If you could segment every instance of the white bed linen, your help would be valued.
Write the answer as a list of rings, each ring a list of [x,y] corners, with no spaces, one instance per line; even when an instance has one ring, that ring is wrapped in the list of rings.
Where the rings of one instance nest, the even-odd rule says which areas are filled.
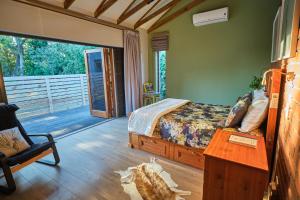
[[[174,110],[179,107],[184,105],[191,101],[180,99],[168,98],[163,100],[147,106],[145,106],[134,111],[130,116],[128,123],[128,131],[131,132],[148,136],[152,136],[156,125],[160,117]]]

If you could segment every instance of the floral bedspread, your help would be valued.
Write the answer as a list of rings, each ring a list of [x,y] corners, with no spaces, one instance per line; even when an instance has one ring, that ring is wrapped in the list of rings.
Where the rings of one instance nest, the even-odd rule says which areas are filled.
[[[216,129],[223,127],[227,116],[230,110],[230,106],[213,105],[211,104],[194,103],[190,102],[190,103],[180,107],[173,111],[161,117],[159,121],[156,126],[154,133],[156,136],[160,136],[164,139],[181,145],[185,145],[190,147],[201,148],[206,147],[209,143]]]

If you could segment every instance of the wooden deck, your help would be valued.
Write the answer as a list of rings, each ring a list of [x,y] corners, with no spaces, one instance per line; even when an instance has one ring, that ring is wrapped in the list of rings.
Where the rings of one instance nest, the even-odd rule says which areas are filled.
[[[107,120],[108,119],[102,118],[94,117],[90,115],[89,106],[80,107],[68,110],[54,113],[46,114],[22,120],[22,124],[26,130],[30,134],[43,134],[47,133],[51,134],[55,137],[64,135],[90,126]]]
[[[148,162],[153,155],[137,150],[128,148],[127,118],[120,119],[116,119],[95,127],[61,139],[57,141],[57,145],[61,158],[61,162],[59,167],[55,168],[42,165],[36,163],[16,173],[14,176],[17,182],[17,190],[13,195],[9,196],[0,195],[0,200],[18,200],[57,199],[65,200],[69,199],[96,200],[129,200],[129,197],[124,193],[120,183],[120,176],[113,171],[126,169],[130,166],[134,166],[143,162]],[[172,177],[179,186],[179,189],[188,190],[192,192],[192,196],[185,196],[187,200],[202,200],[203,171],[162,158],[159,158],[159,162],[166,171],[170,173]]]

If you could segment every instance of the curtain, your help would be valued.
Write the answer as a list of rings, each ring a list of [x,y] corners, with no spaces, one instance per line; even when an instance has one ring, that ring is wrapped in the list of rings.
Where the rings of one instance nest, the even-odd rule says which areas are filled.
[[[124,75],[125,95],[126,113],[127,115],[131,112],[139,108],[142,104],[142,82],[141,63],[140,42],[139,33],[128,30],[124,30]]]
[[[107,102],[106,102],[108,110],[107,110],[109,118],[110,117],[115,117],[115,102],[114,83],[113,72],[114,68],[112,49],[110,48],[103,48],[103,54],[105,73],[105,77],[106,83],[103,84],[106,84],[106,88]]]

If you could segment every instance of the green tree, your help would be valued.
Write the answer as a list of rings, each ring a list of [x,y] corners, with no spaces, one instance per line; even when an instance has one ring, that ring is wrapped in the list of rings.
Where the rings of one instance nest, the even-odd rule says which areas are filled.
[[[48,42],[48,45],[40,48],[34,49],[30,49],[28,55],[29,53],[29,59],[33,64],[34,68],[31,68],[27,70],[32,75],[49,75],[72,74],[80,74],[85,73],[84,56],[84,50],[93,48],[95,47],[86,47],[86,46],[70,44],[54,42]]]
[[[14,71],[14,74],[17,75],[23,76],[24,74],[24,43],[25,43],[27,39],[18,37],[13,37],[13,41],[15,42],[15,47],[16,63]]]
[[[0,36],[0,62],[2,66],[3,70],[3,74],[6,76],[13,76],[16,64],[16,60],[14,44],[13,39],[12,37],[2,36]]]
[[[166,51],[161,51],[159,52],[159,56],[160,72],[159,70],[160,76],[160,90],[159,90],[161,94],[161,97],[164,98],[166,97]]]
[[[95,47],[65,43],[42,40],[24,38],[7,36],[0,36],[0,61],[3,67],[4,76],[21,76],[23,75],[28,76],[49,75],[72,74],[80,74],[85,73],[84,50],[96,48]]]
[[[33,61],[30,56],[31,54],[35,54],[34,53],[37,49],[46,47],[48,44],[48,42],[44,40],[28,39],[26,43],[25,44],[24,57],[25,63],[25,67],[24,74],[28,76],[33,75],[43,75],[35,71],[38,70],[40,69],[38,68],[36,68]]]

